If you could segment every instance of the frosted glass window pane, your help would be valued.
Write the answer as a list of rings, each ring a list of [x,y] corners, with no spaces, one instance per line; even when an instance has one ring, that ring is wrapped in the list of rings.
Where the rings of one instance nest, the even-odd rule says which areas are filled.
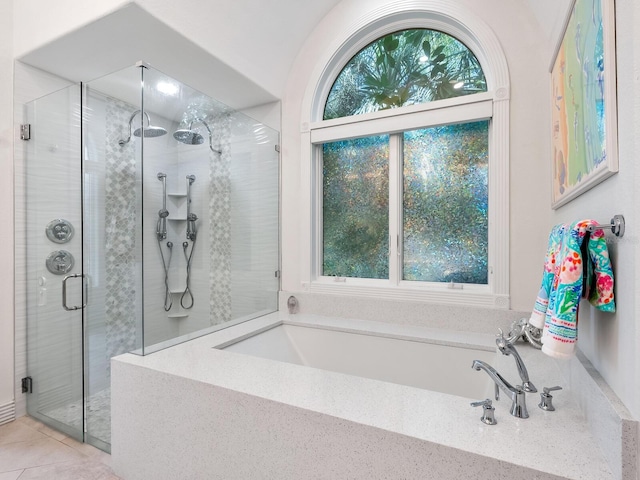
[[[404,160],[403,223],[404,252],[403,276],[404,280],[482,284],[487,284],[488,205],[488,120],[470,123],[443,126],[404,132]]]
[[[487,91],[486,80],[477,58],[465,45],[455,38],[440,31],[425,29],[411,29],[392,33],[378,39],[364,48],[351,59],[337,77],[328,95],[323,118],[331,119],[428,102]]]
[[[388,167],[389,139],[388,135],[370,137],[323,144],[323,275],[346,277],[373,278],[388,278],[388,222],[389,216],[388,181]]]

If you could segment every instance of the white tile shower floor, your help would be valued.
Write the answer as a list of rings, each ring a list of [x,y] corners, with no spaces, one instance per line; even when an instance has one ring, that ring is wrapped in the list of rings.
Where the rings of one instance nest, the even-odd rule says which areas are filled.
[[[93,437],[106,443],[110,443],[111,432],[110,429],[110,388],[107,388],[90,396],[88,401],[87,410],[87,432]],[[59,408],[42,412],[43,414],[64,424],[73,425],[81,425],[82,421],[82,401],[78,401]]]
[[[0,480],[119,480],[110,467],[110,455],[87,444],[83,444],[52,429],[30,417],[24,416],[14,421],[0,426]]]

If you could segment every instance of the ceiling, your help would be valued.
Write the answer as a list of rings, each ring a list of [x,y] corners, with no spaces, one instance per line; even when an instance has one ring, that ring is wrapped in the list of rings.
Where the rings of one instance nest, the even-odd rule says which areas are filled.
[[[183,0],[176,2],[153,0],[137,0],[117,6],[114,11],[61,36],[57,37],[21,56],[18,60],[74,81],[92,80],[142,61],[235,109],[241,109],[276,101],[283,96],[290,70],[302,45],[328,12],[341,2],[368,5],[368,0],[316,0],[312,2],[297,0]],[[551,56],[571,0],[519,0],[539,25],[543,42],[548,43]],[[42,21],[43,16],[62,15],[48,2],[38,19],[31,22]],[[107,7],[116,0],[101,0]]]
[[[122,5],[108,13],[60,36],[56,28],[50,28],[52,38],[44,43],[19,56],[20,61],[75,82],[92,80],[133,65],[141,61],[174,78],[180,80],[235,109],[241,109],[278,101],[283,94],[290,68],[299,49],[308,35],[325,14],[341,0],[317,0],[309,3],[296,0],[247,0],[223,1],[183,0],[179,3],[140,0]],[[42,18],[50,14],[53,24],[60,11],[42,10],[36,19],[31,16],[18,25],[22,32],[29,27],[39,28]],[[109,7],[108,1],[104,1],[103,10]],[[51,5],[42,5],[47,10]]]
[[[19,58],[23,62],[75,82],[88,82],[132,66],[141,61],[155,69],[221,101],[235,109],[240,109],[276,101],[277,97],[230,67],[135,4],[130,4],[118,10],[40,47]],[[100,85],[104,92],[135,104],[139,101],[140,82],[116,82],[110,87],[108,81],[101,81]],[[119,79],[115,74],[113,81]]]

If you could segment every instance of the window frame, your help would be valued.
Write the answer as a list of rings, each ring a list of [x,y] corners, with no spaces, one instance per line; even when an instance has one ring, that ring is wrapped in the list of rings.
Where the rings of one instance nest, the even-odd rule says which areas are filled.
[[[309,212],[301,232],[302,245],[308,248],[310,262],[301,264],[302,289],[307,292],[461,305],[509,309],[509,82],[506,61],[499,43],[490,29],[476,17],[459,7],[429,0],[408,1],[396,6],[396,12],[372,12],[361,20],[362,24],[355,34],[351,32],[318,70],[316,88],[308,90],[303,101],[303,115],[301,125],[301,158],[309,160],[301,164],[302,193],[308,192],[307,202],[301,206]],[[321,144],[325,142],[384,133],[393,134],[402,131],[439,125],[489,119],[489,219],[488,284],[482,285],[406,281],[399,278],[402,262],[397,262],[398,268],[389,272],[389,280],[330,277],[320,275],[322,264],[322,180]],[[458,39],[476,55],[487,80],[487,92],[323,121],[324,105],[333,83],[349,60],[369,43],[390,33],[410,28],[425,28],[439,30]],[[390,195],[401,196],[403,192],[396,187],[401,169],[390,166],[390,176],[395,175],[395,180],[390,178]],[[398,237],[396,242],[390,241],[390,255],[397,255],[402,239]],[[401,219],[396,215],[391,221],[399,233]],[[402,147],[390,144],[390,149]]]
[[[444,285],[448,288],[488,293],[492,290],[490,274],[487,284],[445,284],[441,282],[430,282],[403,280],[403,188],[403,147],[402,136],[405,131],[485,120],[489,120],[489,138],[491,134],[491,122],[493,103],[488,94],[482,93],[433,102],[411,107],[411,112],[404,112],[401,108],[370,113],[364,121],[360,115],[320,122],[311,125],[310,129],[316,175],[313,181],[318,195],[314,200],[314,234],[318,241],[312,267],[313,281],[319,284],[343,283],[351,285],[370,286],[382,288],[439,289]],[[388,133],[389,139],[389,279],[371,279],[355,277],[337,277],[322,275],[323,255],[322,241],[323,237],[323,213],[322,209],[323,173],[322,144],[330,142],[379,135]],[[488,265],[491,265],[491,248],[489,247]],[[327,125],[330,121],[334,125]],[[489,159],[491,146],[489,145]],[[335,120],[347,120],[340,122]]]

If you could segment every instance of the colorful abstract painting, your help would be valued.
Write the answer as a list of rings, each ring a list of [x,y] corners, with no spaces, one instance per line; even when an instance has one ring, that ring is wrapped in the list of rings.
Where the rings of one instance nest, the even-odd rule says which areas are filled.
[[[551,71],[552,94],[553,196],[553,207],[557,208],[571,200],[617,171],[617,130],[615,122],[615,56],[613,36],[613,0],[576,0],[571,10],[569,19]]]

